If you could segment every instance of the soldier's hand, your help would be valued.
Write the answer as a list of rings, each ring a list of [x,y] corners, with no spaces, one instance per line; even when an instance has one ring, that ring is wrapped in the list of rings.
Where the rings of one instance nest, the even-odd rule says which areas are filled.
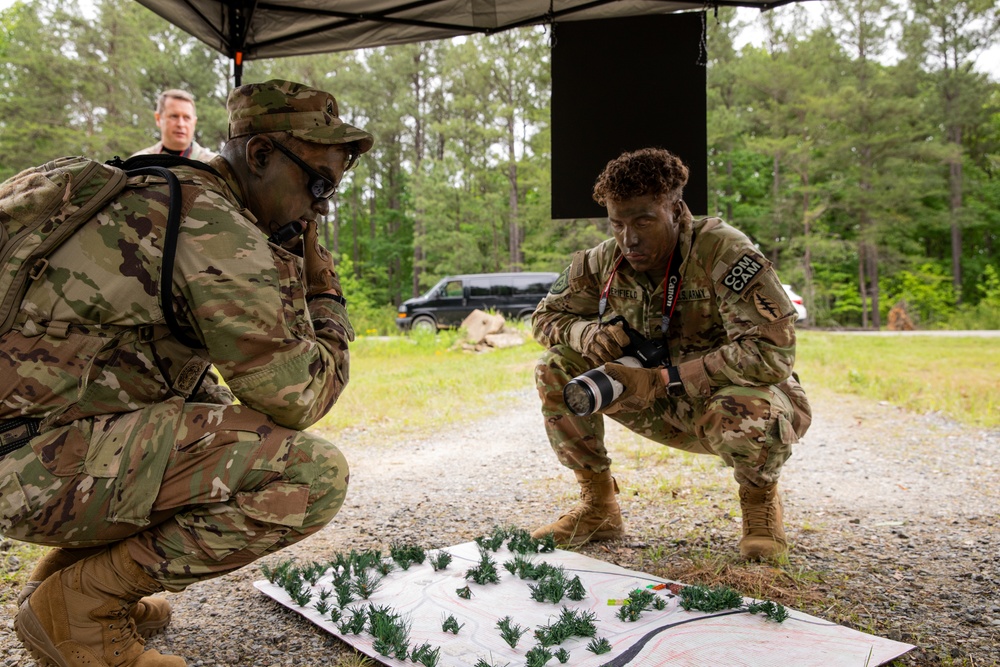
[[[303,261],[307,296],[332,291],[341,297],[342,293],[340,282],[334,267],[332,256],[327,249],[320,244],[316,221],[309,221],[303,234]]]
[[[584,333],[581,340],[582,346],[581,352],[586,360],[596,366],[602,363],[619,359],[623,354],[623,348],[629,344],[629,337],[621,324],[605,325],[595,323],[590,325]]]
[[[606,374],[624,386],[623,394],[604,411],[605,414],[612,414],[619,411],[630,412],[636,412],[649,408],[657,398],[667,397],[667,389],[661,373],[662,368],[636,368],[615,363],[606,363],[604,369]]]

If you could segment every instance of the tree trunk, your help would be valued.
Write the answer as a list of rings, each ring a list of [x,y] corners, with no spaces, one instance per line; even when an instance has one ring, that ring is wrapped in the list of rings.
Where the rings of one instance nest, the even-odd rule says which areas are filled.
[[[803,222],[804,249],[803,258],[803,269],[804,281],[803,296],[807,309],[806,324],[814,324],[815,316],[813,305],[815,302],[813,280],[813,274],[811,264],[811,220],[809,210],[810,203],[809,180],[808,172],[804,170],[802,174],[803,196],[802,212]]]
[[[871,303],[871,312],[872,328],[876,330],[880,329],[879,290],[878,249],[875,244],[871,244],[867,255],[868,261],[869,291]]]
[[[415,73],[413,77],[413,85],[417,111],[415,116],[414,145],[415,158],[414,163],[414,172],[419,173],[425,148],[425,136],[423,119],[424,115],[424,89],[421,73],[422,53],[423,45],[414,55]],[[411,296],[415,297],[419,295],[420,278],[423,270],[424,251],[422,246],[424,231],[423,222],[424,212],[419,206],[415,211],[413,225],[413,262]]]
[[[774,227],[777,231],[781,229],[781,215],[779,203],[781,156],[776,152],[773,157],[772,207],[774,220]],[[770,260],[777,267],[780,253],[780,244],[773,242]]]
[[[960,222],[963,199],[962,168],[961,158],[959,157],[949,163],[949,179],[950,191],[949,214],[951,230],[951,252],[953,276],[953,285],[957,304],[962,302],[962,271],[961,267],[962,245]],[[960,149],[962,132],[960,127],[954,127],[949,134],[953,135],[952,140]]]
[[[859,149],[861,173],[858,186],[861,193],[859,219],[859,244],[864,247],[864,252],[860,259],[864,264],[864,270],[867,275],[867,283],[865,287],[865,293],[870,297],[871,311],[871,323],[874,329],[879,327],[878,300],[877,237],[870,211],[872,206],[872,199],[871,194],[874,169],[874,161],[872,147],[868,145],[864,145]],[[864,317],[865,328],[868,328],[869,317],[866,310]]]
[[[414,239],[413,262],[412,292],[411,296],[415,297],[420,295],[420,275],[421,277],[424,258],[424,251],[421,242],[424,232],[422,211],[417,210],[414,222]]]
[[[360,216],[361,205],[360,204],[360,187],[354,187],[354,203],[353,208],[354,214],[354,218],[352,226],[352,239],[353,243],[352,254],[352,261],[355,278],[361,279],[360,243],[359,238]]]
[[[858,274],[859,294],[861,301],[861,310],[862,320],[861,325],[863,329],[868,329],[868,301],[867,296],[865,271],[866,259],[866,245],[862,240],[858,246]]]
[[[340,226],[339,203],[336,197],[331,201],[332,209],[331,213],[332,239],[327,234],[326,246],[333,254],[339,256],[340,244]]]
[[[508,167],[508,178],[510,183],[509,194],[509,259],[510,271],[521,271],[522,260],[520,242],[520,232],[518,224],[518,200],[517,167],[516,163],[513,159],[513,145],[510,146],[511,160]]]
[[[371,176],[372,182],[368,199],[369,227],[369,239],[371,243],[369,247],[369,257],[377,235],[376,220],[376,193],[378,189],[378,185],[374,172]]]
[[[492,227],[493,251],[493,264],[494,266],[493,271],[501,271],[501,262],[499,256],[499,243],[500,231],[497,222],[493,219]]]
[[[733,164],[731,159],[727,159],[726,164],[727,183],[725,188],[726,198],[726,205],[725,220],[730,224],[736,224],[733,218],[733,205],[732,205],[733,189],[732,181],[733,175]]]
[[[522,263],[520,236],[520,232],[518,224],[518,179],[515,146],[515,120],[512,113],[507,118],[507,140],[509,195],[509,263],[510,271],[520,271]]]

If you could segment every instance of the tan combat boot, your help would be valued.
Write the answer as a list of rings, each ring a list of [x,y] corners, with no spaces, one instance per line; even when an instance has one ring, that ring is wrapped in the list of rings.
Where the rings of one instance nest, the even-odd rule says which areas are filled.
[[[56,572],[67,567],[85,558],[103,551],[107,547],[93,547],[89,548],[69,549],[56,548],[50,549],[36,564],[24,588],[19,595],[17,601],[18,608],[34,592],[43,581]],[[159,597],[146,597],[137,602],[132,611],[131,618],[135,623],[137,632],[145,639],[163,632],[171,620],[171,608],[166,599]]]
[[[754,560],[773,558],[786,552],[787,544],[782,522],[782,506],[776,483],[763,487],[757,487],[745,484],[740,486],[739,495],[742,513],[743,536],[740,542],[740,551],[743,558]]]
[[[622,517],[615,496],[618,492],[617,485],[609,470],[598,474],[583,470],[574,472],[581,487],[580,502],[555,522],[532,531],[532,537],[540,539],[552,532],[556,543],[562,545],[579,546],[589,542],[620,538],[624,536]]]
[[[123,542],[67,567],[47,578],[21,606],[15,620],[15,631],[33,657],[46,667],[185,667],[186,662],[178,656],[165,656],[154,650],[144,652],[144,640],[138,635],[130,614],[143,595],[163,590],[161,585],[146,574],[131,557]]]

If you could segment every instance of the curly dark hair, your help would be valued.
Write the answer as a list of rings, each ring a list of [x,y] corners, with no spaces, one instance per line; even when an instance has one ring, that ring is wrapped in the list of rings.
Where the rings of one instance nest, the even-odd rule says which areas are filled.
[[[667,150],[659,148],[646,148],[631,152],[627,152],[610,161],[597,179],[593,191],[593,199],[604,207],[607,201],[622,201],[650,194],[657,197],[666,196],[668,200],[680,199],[683,189],[688,179],[689,171],[680,158]]]

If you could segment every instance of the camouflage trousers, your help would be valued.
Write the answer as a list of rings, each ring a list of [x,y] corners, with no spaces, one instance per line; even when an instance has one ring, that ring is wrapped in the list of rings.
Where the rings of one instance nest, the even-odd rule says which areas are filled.
[[[693,453],[717,455],[729,466],[734,468],[734,476],[739,483],[763,486],[777,481],[782,466],[792,453],[792,447],[809,426],[810,414],[804,392],[793,378],[778,385],[755,387],[732,386],[721,388],[709,398],[671,397],[656,400],[651,408],[637,412],[617,412],[608,416],[637,434],[661,444]],[[605,446],[604,415],[577,416],[565,406],[562,390],[572,378],[592,368],[581,355],[567,346],[558,345],[548,350],[539,361],[535,370],[536,385],[541,399],[547,437],[560,462],[569,469],[601,472],[610,468],[612,461]]]
[[[0,459],[0,533],[17,540],[59,547],[108,545],[124,540],[133,558],[168,590],[178,591],[195,582],[226,573],[294,543],[319,530],[337,514],[344,500],[348,483],[348,464],[337,447],[311,434],[280,427],[264,415],[245,406],[193,404],[174,399],[141,411],[85,419],[41,433],[26,445]],[[20,508],[14,498],[21,491]]]

